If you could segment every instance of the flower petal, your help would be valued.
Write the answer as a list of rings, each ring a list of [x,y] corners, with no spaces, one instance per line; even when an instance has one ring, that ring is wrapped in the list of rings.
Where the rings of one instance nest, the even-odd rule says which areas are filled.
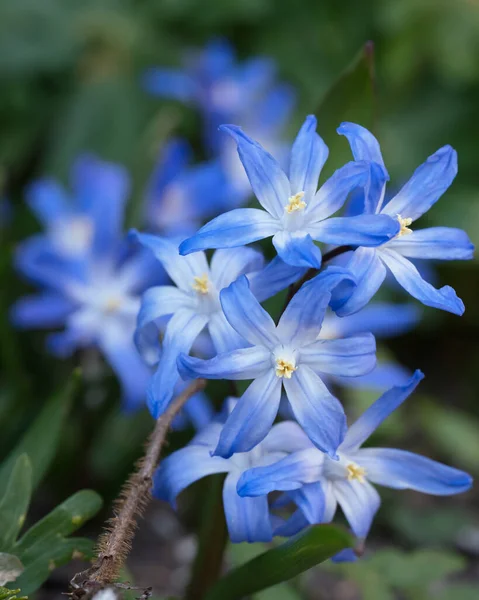
[[[457,173],[457,152],[450,146],[446,145],[428,158],[425,163],[418,167],[411,178],[402,188],[397,195],[388,202],[382,210],[382,213],[394,217],[400,214],[402,218],[410,218],[414,221],[430,209],[451,184]]]
[[[444,310],[458,315],[462,315],[465,309],[462,300],[458,298],[453,288],[447,286],[437,289],[423,279],[415,266],[407,259],[401,256],[397,251],[385,249],[381,251],[381,258],[392,273],[398,282],[406,291],[425,305]]]
[[[290,453],[312,447],[312,443],[299,425],[294,421],[283,421],[274,425],[266,438],[262,441],[262,447],[266,453],[281,452],[286,452]]]
[[[334,484],[334,491],[338,502],[354,534],[360,538],[365,538],[369,531],[376,513],[379,508],[381,500],[378,493],[373,486],[366,481],[362,483],[356,480],[351,481],[343,480],[337,480]]]
[[[181,354],[178,359],[178,368],[183,378],[195,378],[243,380],[252,379],[261,375],[268,370],[274,371],[271,360],[271,355],[270,351],[260,346],[253,346],[255,347],[243,348],[217,355],[211,359],[205,360]]]
[[[411,234],[402,236],[391,241],[387,246],[403,255],[410,258],[428,259],[451,260],[467,260],[473,258],[474,246],[465,231],[460,229],[445,227],[433,227],[420,230],[415,230]]]
[[[291,187],[291,194],[295,194],[300,192],[304,192],[307,204],[317,190],[319,177],[322,168],[328,157],[329,151],[326,145],[319,135],[316,133],[317,121],[313,115],[309,115],[306,119],[299,132],[292,147],[290,163],[289,176]]]
[[[273,244],[280,258],[286,263],[293,266],[319,269],[321,266],[321,250],[315,245],[313,240],[310,235],[303,232],[291,232],[284,230],[275,234],[273,238]]]
[[[258,301],[261,302],[275,295],[300,279],[306,273],[307,267],[295,267],[284,262],[281,258],[277,256],[263,269],[254,272],[247,275],[251,291]]]
[[[357,456],[360,465],[366,469],[367,478],[374,483],[396,489],[413,489],[420,492],[435,495],[452,495],[466,491],[472,486],[472,477],[466,473],[417,454],[402,450],[387,448],[366,448],[358,451]]]
[[[369,174],[369,164],[366,162],[354,162],[352,161],[335,171],[331,177],[322,185],[306,209],[307,221],[312,222],[321,221],[328,218],[342,207],[351,191],[356,188],[364,186],[367,182]]]
[[[213,454],[228,458],[237,452],[244,452],[249,451],[265,438],[271,428],[278,411],[281,393],[281,379],[275,376],[275,372],[272,368],[253,381],[238,402],[223,427],[219,442]]]
[[[166,409],[173,396],[175,386],[179,379],[177,364],[177,358],[182,353],[189,352],[193,343],[208,321],[208,317],[204,315],[198,315],[188,309],[184,309],[176,312],[168,322],[163,343],[163,352],[157,369],[151,381],[147,395],[147,404],[153,417],[157,419]]]
[[[348,270],[352,273],[356,280],[357,284],[355,288],[348,287],[341,285],[333,291],[331,306],[338,316],[343,317],[355,313],[364,307],[374,295],[381,285],[386,276],[386,269],[379,257],[378,252],[374,249],[361,247],[354,251],[351,259],[346,265]]]
[[[393,386],[399,386],[406,385],[411,376],[411,372],[403,366],[393,363],[379,363],[373,370],[365,375],[354,377],[338,377],[336,383],[342,386],[348,387],[352,389],[381,391],[385,391]]]
[[[196,481],[211,474],[229,472],[232,467],[230,462],[220,457],[211,457],[208,445],[189,445],[173,453],[162,461],[154,476],[153,487],[153,495],[158,498],[167,501],[174,506],[176,498],[184,489]]]
[[[146,70],[142,77],[142,84],[146,91],[153,95],[165,98],[178,100],[182,102],[188,102],[193,100],[195,95],[195,89],[193,80],[190,76],[177,69],[161,68],[151,68]]]
[[[320,340],[301,349],[300,356],[300,362],[307,365],[317,374],[323,373],[345,377],[356,377],[367,373],[373,370],[376,364],[376,344],[374,336],[368,332],[342,339],[330,340]]]
[[[27,187],[26,192],[27,201],[30,208],[45,227],[51,225],[57,219],[68,215],[72,210],[68,197],[64,189],[59,183],[52,179],[45,178],[35,181]]]
[[[285,207],[291,194],[290,184],[288,178],[275,159],[259,144],[244,133],[241,128],[233,125],[221,125],[220,130],[229,134],[236,142],[240,159],[244,167],[253,190],[260,203],[272,216],[279,218],[283,215]]]
[[[386,392],[363,413],[349,429],[341,446],[341,452],[351,452],[357,450],[392,412],[406,400],[425,376],[417,369],[406,385],[394,387],[390,389]]]
[[[280,228],[279,222],[265,211],[251,208],[242,208],[233,210],[220,215],[205,225],[193,236],[183,241],[180,245],[180,254],[184,255],[211,248],[233,248],[245,245],[274,235]]]
[[[291,492],[290,496],[292,500],[296,504],[310,524],[318,524],[324,522],[326,505],[326,497],[322,481],[317,481],[315,482],[306,484],[300,488]]]
[[[209,267],[204,253],[197,253],[193,256],[189,257],[180,256],[178,249],[178,245],[170,239],[156,235],[140,233],[135,230],[131,230],[129,236],[151,251],[156,259],[160,262],[167,272],[169,276],[179,288],[187,292],[191,292],[195,277],[204,275],[209,273]]]
[[[247,498],[239,496],[236,490],[238,478],[237,472],[228,474],[225,481],[223,491],[223,502],[228,530],[230,538],[233,543],[246,542],[267,542],[272,540],[272,530],[267,497]]]
[[[247,346],[248,344],[245,339],[234,330],[227,320],[223,312],[219,311],[211,315],[208,324],[208,330],[215,349],[218,354],[222,354],[228,352]]]
[[[229,248],[216,250],[213,255],[210,266],[212,279],[218,292],[229,285],[241,275],[257,271],[263,268],[264,264],[264,258],[262,253],[252,248]]]
[[[290,379],[283,379],[283,383],[294,414],[297,420],[311,440],[318,448],[335,459],[337,449],[343,440],[346,432],[346,418],[340,402],[331,394],[322,381],[307,365],[300,365]]]
[[[243,275],[234,282],[227,288],[222,290],[220,294],[220,299],[223,310],[228,321],[235,330],[249,342],[253,345],[260,345],[270,349],[279,343],[278,337],[276,333],[276,327],[271,317],[261,306],[252,293],[249,286],[248,279]]]
[[[321,476],[323,468],[323,454],[315,448],[310,448],[302,451],[295,452],[273,464],[249,469],[242,474],[238,482],[237,491],[242,496],[262,496],[274,491],[289,491],[298,489],[307,483],[317,482]]]
[[[328,244],[343,245],[343,244],[356,246],[377,247],[387,242],[396,236],[399,232],[400,227],[398,219],[390,217],[386,215],[373,215],[365,214],[352,217],[344,217],[330,218],[310,226],[308,230],[314,239]]]
[[[12,322],[15,327],[22,328],[48,328],[60,326],[64,324],[66,319],[76,308],[76,304],[67,298],[55,293],[44,292],[38,295],[21,297],[13,306],[10,313]]]

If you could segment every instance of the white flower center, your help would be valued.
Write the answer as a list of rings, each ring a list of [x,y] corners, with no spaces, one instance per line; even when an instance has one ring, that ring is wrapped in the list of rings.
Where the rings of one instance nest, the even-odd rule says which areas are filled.
[[[207,274],[203,274],[202,276],[195,276],[194,281],[192,285],[193,290],[195,290],[199,294],[206,295],[209,291],[209,283]]]
[[[365,483],[366,471],[364,468],[354,463],[349,463],[346,468],[347,477],[348,481],[352,481],[356,480],[360,483]]]
[[[276,368],[275,373],[277,377],[283,377],[290,380],[292,376],[295,370],[296,371],[298,367],[291,361],[281,358],[276,358]]]
[[[290,214],[297,211],[303,210],[308,205],[302,199],[306,192],[302,191],[288,198],[288,204],[284,207],[286,212]]]
[[[397,237],[402,237],[400,236],[411,234],[413,230],[408,227],[412,224],[412,218],[402,218],[400,214],[397,214],[397,218],[399,222],[400,226],[400,230],[398,234],[397,233]]]

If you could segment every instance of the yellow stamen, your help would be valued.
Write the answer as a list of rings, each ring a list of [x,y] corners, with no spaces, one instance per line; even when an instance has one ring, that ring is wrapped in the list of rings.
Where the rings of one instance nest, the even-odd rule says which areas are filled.
[[[347,472],[347,479],[350,481],[357,480],[361,483],[365,483],[366,470],[363,468],[353,463],[349,463],[346,468]]]
[[[118,298],[113,297],[108,299],[105,305],[105,311],[108,313],[113,313],[117,311],[121,306],[121,300]]]
[[[400,230],[397,236],[398,237],[412,233],[412,229],[408,228],[412,223],[412,218],[402,218],[400,214],[397,214],[397,218],[400,224]]]
[[[277,367],[275,373],[277,377],[283,377],[289,379],[291,379],[293,372],[298,368],[291,362],[280,358],[276,359],[276,363]]]
[[[289,198],[288,203],[285,207],[286,212],[291,213],[295,211],[301,210],[305,208],[307,204],[302,199],[304,196],[304,190],[294,195]]]
[[[203,276],[195,276],[194,279],[194,283],[192,284],[192,288],[196,291],[201,294],[207,294],[209,290],[209,285],[208,278],[206,274],[201,275]]]

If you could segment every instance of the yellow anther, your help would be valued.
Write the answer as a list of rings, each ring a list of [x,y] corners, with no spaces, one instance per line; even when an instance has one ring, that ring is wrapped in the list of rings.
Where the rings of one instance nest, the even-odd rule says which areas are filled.
[[[192,284],[192,288],[196,291],[201,294],[207,294],[209,290],[209,285],[208,278],[206,274],[201,275],[203,276],[195,276],[194,279],[194,283]]]
[[[302,199],[304,196],[304,190],[294,195],[289,198],[288,203],[285,207],[286,212],[291,213],[305,208],[307,204]]]
[[[402,218],[400,214],[397,214],[397,218],[399,222],[400,226],[400,230],[397,236],[398,237],[412,233],[412,229],[408,228],[412,223],[412,218]]]
[[[298,368],[291,362],[280,358],[275,360],[277,365],[275,373],[277,377],[283,377],[289,379],[291,378],[293,373]]]
[[[105,305],[105,311],[108,313],[113,313],[117,311],[121,306],[121,300],[118,298],[113,297],[108,299]]]
[[[347,479],[350,481],[357,480],[361,483],[365,483],[366,470],[363,468],[353,463],[349,463],[346,468],[347,472]]]

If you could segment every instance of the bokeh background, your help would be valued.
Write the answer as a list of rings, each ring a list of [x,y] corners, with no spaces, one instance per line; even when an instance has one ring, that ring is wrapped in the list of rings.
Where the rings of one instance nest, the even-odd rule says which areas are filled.
[[[89,151],[128,167],[135,183],[126,226],[136,226],[147,179],[163,142],[172,134],[185,135],[193,144],[198,162],[204,158],[198,114],[193,110],[148,95],[139,84],[142,72],[153,65],[178,66],[187,49],[203,47],[212,37],[224,37],[234,45],[241,60],[260,54],[276,60],[280,78],[295,88],[298,101],[285,137],[291,137],[306,114],[317,112],[326,93],[368,40],[374,41],[374,93],[348,88],[342,101],[317,128],[332,148],[332,166],[349,158],[346,140],[334,140],[334,131],[342,119],[355,120],[375,129],[394,184],[399,185],[437,148],[449,142],[459,153],[459,173],[452,187],[428,215],[428,224],[465,228],[475,244],[479,243],[479,171],[478,167],[479,111],[479,4],[473,0],[374,0],[366,3],[305,0],[202,0],[41,0],[2,0],[0,7],[0,159],[2,196],[9,199],[1,211],[1,292],[0,457],[6,454],[52,393],[63,387],[73,367],[81,363],[85,380],[63,429],[61,449],[33,504],[29,518],[34,521],[75,490],[89,486],[102,494],[107,508],[85,533],[96,537],[111,501],[138,454],[152,423],[146,410],[128,416],[120,411],[118,383],[95,351],[62,362],[49,356],[44,349],[44,332],[16,332],[9,323],[9,309],[18,297],[33,289],[15,274],[11,261],[17,243],[40,229],[24,202],[24,189],[31,180],[46,173],[66,182],[71,163],[80,152]],[[474,490],[463,496],[437,500],[407,492],[387,493],[368,544],[372,554],[359,565],[326,566],[306,574],[290,589],[272,592],[289,600],[300,590],[304,597],[335,600],[407,598],[474,599],[479,596],[479,524],[478,493]],[[432,456],[479,476],[479,302],[479,271],[476,261],[440,265],[435,271],[437,283],[453,285],[467,306],[463,318],[428,309],[416,330],[386,343],[382,350],[410,369],[421,368],[427,376],[419,391],[381,430],[378,440]],[[186,580],[195,540],[188,530],[195,520],[187,514],[181,525],[167,508],[155,502],[141,527],[128,567],[141,585],[154,585],[158,595],[179,592]],[[76,566],[55,572],[37,598],[54,597],[66,589],[67,576],[75,572]],[[353,415],[374,399],[370,393],[348,391],[346,400]],[[240,547],[231,550],[230,561],[241,561],[255,549]],[[174,435],[172,448],[188,439],[187,432]]]

